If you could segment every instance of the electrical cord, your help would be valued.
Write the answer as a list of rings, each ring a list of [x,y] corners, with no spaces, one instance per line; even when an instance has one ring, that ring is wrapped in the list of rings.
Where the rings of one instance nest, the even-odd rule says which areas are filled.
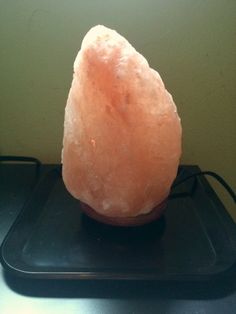
[[[223,178],[214,172],[210,171],[201,171],[190,175],[180,180],[173,184],[171,189],[173,189],[183,183],[192,178],[195,178],[199,176],[206,175],[210,176],[217,180],[225,189],[234,201],[236,204],[236,194],[233,190]],[[177,193],[180,195],[181,195],[181,193]]]

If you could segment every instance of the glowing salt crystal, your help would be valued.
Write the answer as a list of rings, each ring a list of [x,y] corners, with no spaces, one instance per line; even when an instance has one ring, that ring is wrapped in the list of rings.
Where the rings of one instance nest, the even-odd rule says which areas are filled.
[[[103,26],[95,26],[87,33],[74,63],[74,75],[66,106],[65,115],[63,149],[62,153],[63,171],[63,178],[68,191],[76,198],[91,206],[97,212],[108,217],[132,217],[149,212],[157,205],[167,198],[172,183],[176,175],[181,153],[181,124],[172,97],[167,91],[158,73],[150,68],[145,58],[130,45],[127,40],[116,32]]]

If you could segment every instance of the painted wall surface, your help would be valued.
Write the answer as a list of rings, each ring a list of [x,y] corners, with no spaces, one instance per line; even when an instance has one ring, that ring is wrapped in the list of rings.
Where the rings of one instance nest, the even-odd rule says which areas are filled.
[[[168,90],[172,93],[182,119],[183,131],[183,152],[182,163],[197,164],[204,170],[210,169],[219,173],[236,189],[236,86],[236,0],[208,0],[203,1],[187,0],[128,0],[79,0],[42,0],[0,1],[0,154],[29,155],[37,157],[44,162],[59,162],[62,143],[64,110],[66,100],[72,77],[72,65],[83,37],[89,28],[97,24],[102,24],[115,29],[127,38],[148,60],[151,66],[159,71]],[[218,185],[214,185],[232,214],[236,218],[235,206]]]

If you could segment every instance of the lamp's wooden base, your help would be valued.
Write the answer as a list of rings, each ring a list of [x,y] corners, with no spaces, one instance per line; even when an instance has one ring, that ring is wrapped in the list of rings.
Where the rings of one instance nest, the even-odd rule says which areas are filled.
[[[81,203],[81,207],[84,212],[85,213],[90,217],[102,223],[117,226],[138,226],[146,224],[151,222],[159,218],[163,213],[166,207],[167,201],[168,200],[164,200],[164,201],[151,210],[153,211],[146,214],[142,214],[135,217],[110,217],[102,215],[97,212],[92,208],[88,205],[82,202]]]

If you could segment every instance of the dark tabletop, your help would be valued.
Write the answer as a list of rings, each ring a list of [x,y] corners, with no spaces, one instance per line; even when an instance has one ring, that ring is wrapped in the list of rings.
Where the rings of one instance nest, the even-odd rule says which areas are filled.
[[[173,282],[169,283],[165,282],[131,281],[111,281],[45,280],[27,279],[11,275],[3,270],[0,265],[0,314],[17,313],[81,313],[85,314],[90,313],[100,313],[104,314],[109,313],[196,313],[200,314],[207,313],[234,313],[236,308],[236,281],[234,276],[229,280],[213,282],[189,282],[183,283]],[[18,165],[0,164],[0,243],[1,243],[30,193],[35,180],[34,165]],[[43,172],[47,171],[53,166],[43,166]]]

